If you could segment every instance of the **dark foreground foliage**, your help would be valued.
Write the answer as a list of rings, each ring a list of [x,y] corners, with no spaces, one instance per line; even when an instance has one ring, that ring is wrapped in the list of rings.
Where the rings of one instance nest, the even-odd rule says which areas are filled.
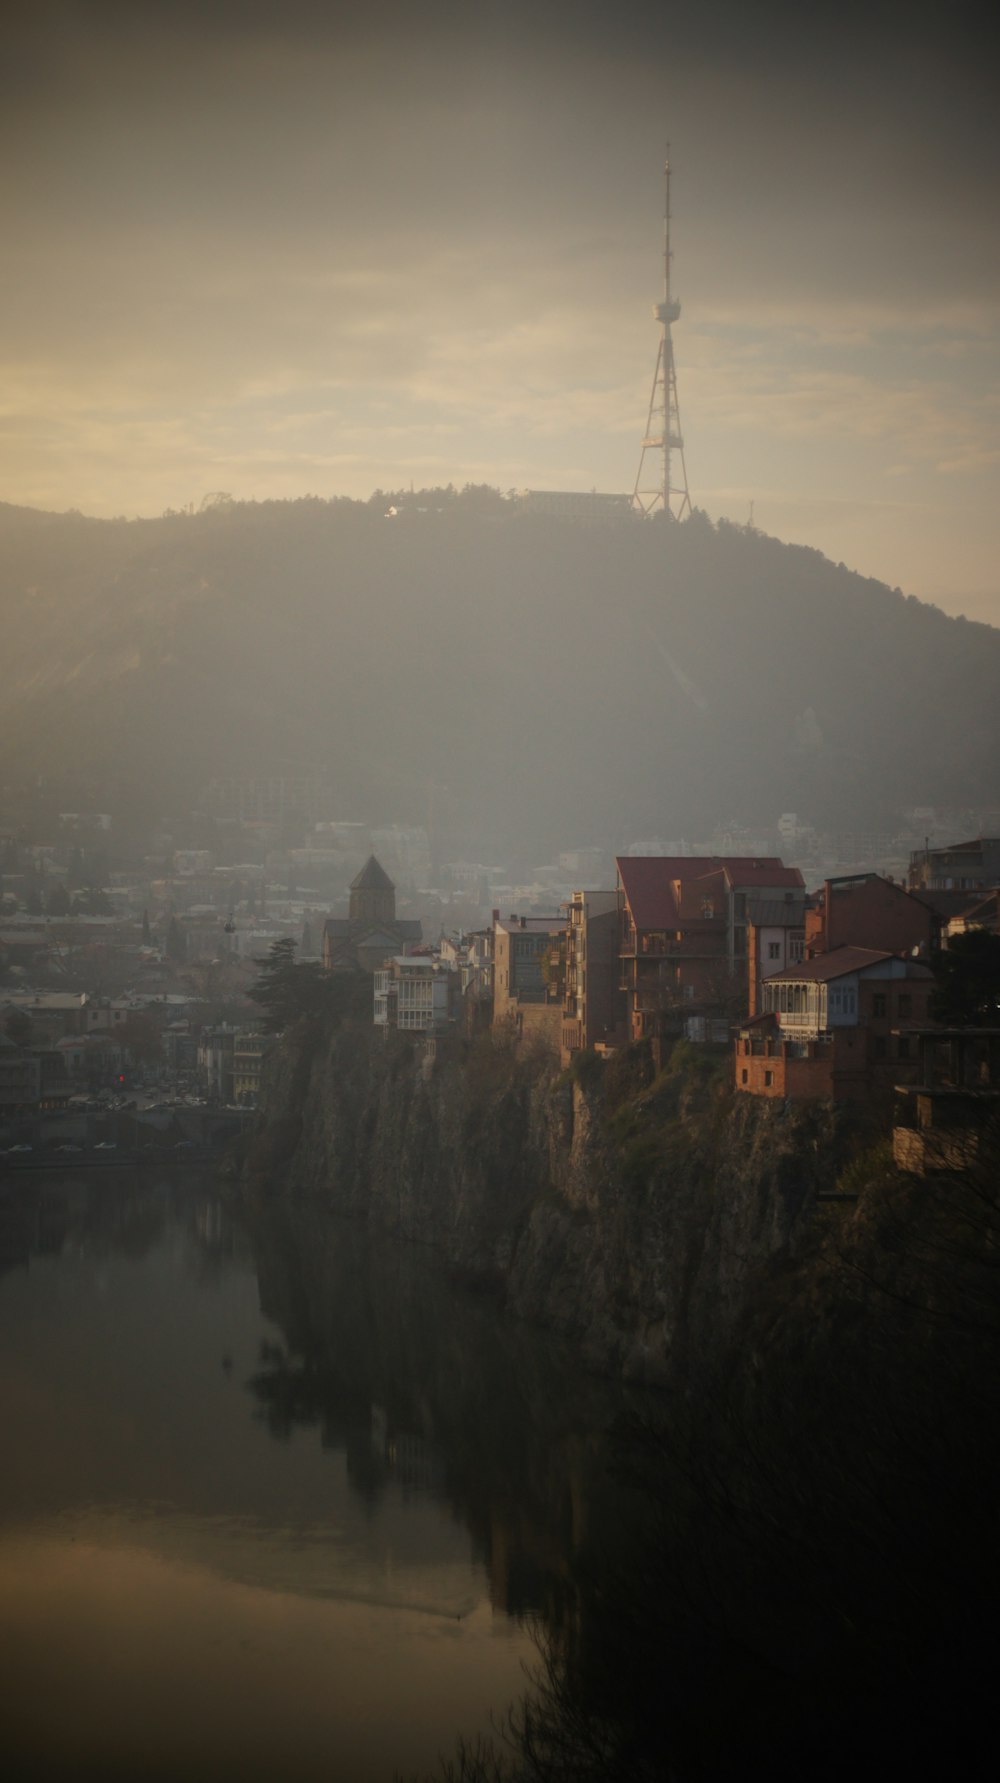
[[[979,1168],[965,1177],[881,1177],[847,1220],[762,1294],[727,1370],[696,1403],[680,1395],[658,1416],[623,1429],[618,1451],[637,1509],[614,1546],[586,1556],[577,1619],[555,1638],[540,1629],[538,1674],[491,1741],[462,1745],[440,1768],[446,1783],[638,1783],[646,1779],[842,1778],[846,1770],[924,1777],[976,1774],[978,1749],[992,1737],[993,1682],[999,1657],[1000,1544],[995,1492],[1000,1415],[1000,1174],[995,1133]]]

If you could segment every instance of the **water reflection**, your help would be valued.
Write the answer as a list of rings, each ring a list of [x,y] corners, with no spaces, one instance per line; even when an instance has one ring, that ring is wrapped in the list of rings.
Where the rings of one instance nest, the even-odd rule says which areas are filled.
[[[0,1649],[9,1704],[4,1751],[20,1777],[72,1763],[73,1775],[340,1776],[360,1782],[431,1766],[459,1728],[475,1731],[524,1688],[523,1663],[535,1650],[520,1617],[540,1615],[552,1630],[570,1630],[579,1613],[579,1562],[591,1524],[607,1516],[606,1436],[614,1411],[609,1394],[528,1333],[503,1325],[492,1308],[451,1289],[412,1252],[377,1253],[309,1211],[270,1214],[248,1232],[208,1182],[119,1172],[39,1175],[0,1187],[0,1386],[8,1455],[0,1475]]]

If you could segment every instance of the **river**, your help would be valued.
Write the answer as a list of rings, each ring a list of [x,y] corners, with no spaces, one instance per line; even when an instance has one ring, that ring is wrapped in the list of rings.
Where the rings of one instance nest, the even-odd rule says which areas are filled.
[[[5,1706],[3,1748],[13,1776],[330,1779],[361,1783],[434,1770],[459,1735],[474,1737],[526,1689],[536,1623],[555,1632],[574,1620],[574,1555],[599,1508],[589,1482],[602,1477],[612,1398],[534,1335],[509,1329],[493,1307],[442,1281],[414,1252],[374,1252],[349,1228],[305,1211],[244,1225],[206,1176],[125,1170],[9,1174],[0,1185],[0,1374],[5,1460],[0,1472],[0,1658]]]

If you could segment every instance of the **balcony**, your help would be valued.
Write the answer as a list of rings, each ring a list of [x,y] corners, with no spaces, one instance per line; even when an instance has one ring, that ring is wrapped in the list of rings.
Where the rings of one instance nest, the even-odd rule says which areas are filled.
[[[634,932],[623,937],[620,950],[621,954],[628,957],[665,957],[678,952],[681,944],[675,940],[656,933],[642,934],[637,936]]]

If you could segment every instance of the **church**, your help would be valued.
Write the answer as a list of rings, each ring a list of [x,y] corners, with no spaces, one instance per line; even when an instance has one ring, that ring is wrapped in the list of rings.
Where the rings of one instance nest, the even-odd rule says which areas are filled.
[[[395,912],[395,886],[374,855],[370,855],[365,865],[351,883],[348,918],[328,918],[324,926],[322,958],[324,968],[332,970],[358,968],[373,973],[387,957],[411,950],[422,941],[422,926],[418,920],[397,920]]]

